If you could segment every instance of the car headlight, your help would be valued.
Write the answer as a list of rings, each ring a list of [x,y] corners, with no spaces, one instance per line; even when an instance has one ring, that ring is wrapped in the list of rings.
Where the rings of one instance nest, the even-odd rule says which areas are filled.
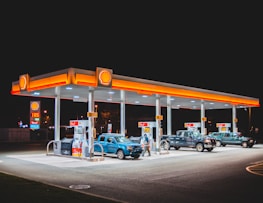
[[[127,150],[132,151],[133,150],[132,146],[127,146]]]

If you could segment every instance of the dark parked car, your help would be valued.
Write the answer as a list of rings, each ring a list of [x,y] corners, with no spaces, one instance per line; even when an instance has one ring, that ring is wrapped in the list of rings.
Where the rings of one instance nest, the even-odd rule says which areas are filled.
[[[169,149],[172,147],[176,149],[177,150],[181,148],[179,147],[185,147],[196,148],[197,151],[202,152],[206,150],[210,152],[216,147],[216,141],[215,139],[208,136],[203,135],[199,132],[197,131],[183,130],[178,130],[175,135],[163,135],[160,143],[162,148]]]
[[[239,134],[231,132],[213,132],[209,134],[212,137],[216,139],[216,144],[219,148],[220,146],[233,145],[239,145],[243,147],[244,148],[252,148],[256,142],[254,138],[245,136],[240,136]]]

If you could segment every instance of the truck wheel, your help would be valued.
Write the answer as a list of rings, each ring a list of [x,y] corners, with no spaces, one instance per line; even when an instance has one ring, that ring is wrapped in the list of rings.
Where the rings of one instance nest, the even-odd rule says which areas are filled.
[[[242,145],[243,148],[247,148],[248,147],[248,143],[247,142],[243,142]]]
[[[168,141],[164,140],[162,140],[160,144],[160,148],[164,150],[170,150],[170,143]]]
[[[204,151],[204,147],[202,143],[198,143],[196,146],[196,150],[199,152],[203,152]]]
[[[117,158],[120,159],[124,159],[125,157],[124,152],[122,150],[118,150],[117,153]]]
[[[163,149],[166,150],[170,150],[170,144],[171,143],[167,142],[165,144],[164,142]]]
[[[218,139],[216,142],[216,146],[219,147],[221,146],[221,143]]]

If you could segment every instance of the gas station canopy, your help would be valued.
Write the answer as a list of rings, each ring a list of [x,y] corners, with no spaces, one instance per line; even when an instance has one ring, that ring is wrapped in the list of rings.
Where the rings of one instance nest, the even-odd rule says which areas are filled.
[[[125,93],[125,104],[151,106],[156,106],[156,97],[160,97],[160,106],[165,108],[169,102],[172,109],[183,109],[200,110],[202,103],[206,110],[213,109],[226,109],[234,107],[241,108],[258,107],[260,106],[259,99],[250,97],[196,88],[173,84],[130,77],[113,74],[112,69],[97,67],[95,71],[86,70],[75,68],[70,68],[37,76],[32,77],[28,74],[20,75],[18,81],[12,82],[12,86],[11,95],[24,96],[43,98],[55,98],[59,96],[60,99],[71,100],[75,102],[88,102],[88,91],[94,91],[94,102],[116,103],[120,103],[122,99],[121,94]]]

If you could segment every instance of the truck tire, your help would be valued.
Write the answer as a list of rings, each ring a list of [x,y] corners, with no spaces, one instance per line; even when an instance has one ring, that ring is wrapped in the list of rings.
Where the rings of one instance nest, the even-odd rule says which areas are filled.
[[[125,159],[125,156],[123,151],[122,150],[118,150],[117,153],[117,158],[120,159]]]
[[[198,143],[196,146],[196,150],[199,152],[203,152],[204,151],[204,147],[202,143]]]
[[[221,141],[217,140],[216,143],[216,147],[221,147],[222,146]]]
[[[161,149],[166,150],[170,150],[170,143],[166,140],[162,140],[160,146]]]
[[[248,143],[246,142],[242,142],[242,147],[244,148],[248,148]]]

